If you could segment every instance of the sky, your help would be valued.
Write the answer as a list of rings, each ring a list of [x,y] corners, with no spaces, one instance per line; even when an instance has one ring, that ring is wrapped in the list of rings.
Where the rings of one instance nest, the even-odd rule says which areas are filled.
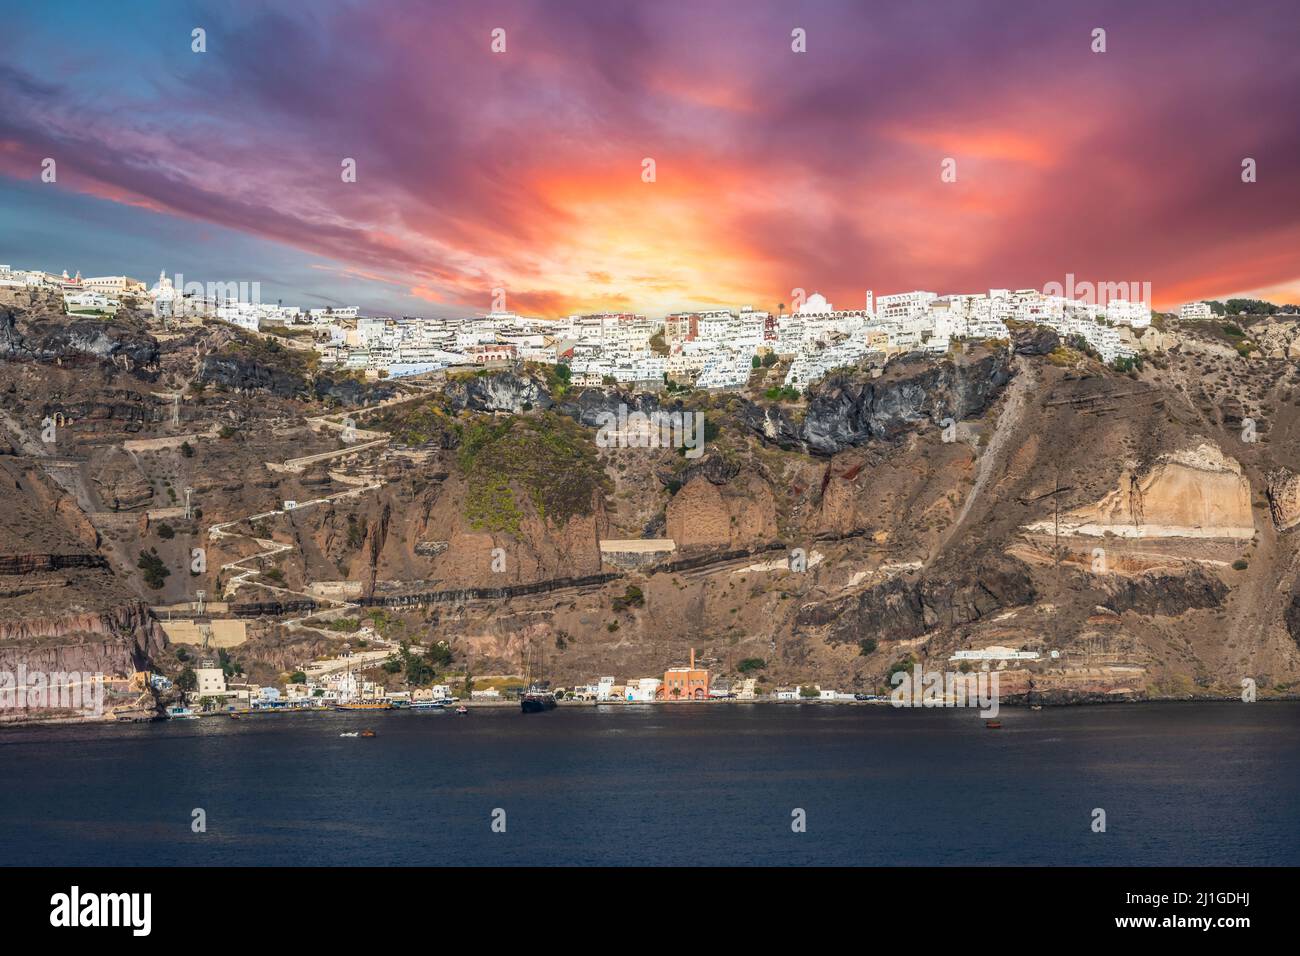
[[[705,307],[778,308],[816,290],[839,308],[861,308],[866,290],[960,292],[1086,282],[1149,282],[1155,307],[1239,295],[1300,303],[1300,16],[1293,1],[1095,3],[789,0],[526,0],[243,2],[5,0],[0,28],[0,261],[22,268],[220,282],[260,282],[263,300],[305,305],[356,304],[372,314],[465,315],[489,311],[499,288],[509,310],[543,317],[606,309],[654,314]],[[1244,159],[1255,160],[1256,182],[1242,182]],[[44,159],[54,159],[55,182],[42,181]],[[1095,29],[1105,30],[1105,52],[1093,52]],[[204,30],[205,52],[193,51],[195,28]],[[355,160],[355,182],[343,181],[346,159]],[[942,178],[944,160],[954,160],[955,182]]]

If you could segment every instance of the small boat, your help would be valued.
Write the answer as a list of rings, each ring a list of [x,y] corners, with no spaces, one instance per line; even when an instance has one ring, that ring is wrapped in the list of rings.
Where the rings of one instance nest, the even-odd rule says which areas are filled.
[[[1031,706],[1031,711],[1041,711],[1043,706],[1039,704],[1035,704]]]
[[[241,719],[241,714],[234,712],[230,712],[229,715],[230,719]]]
[[[355,738],[360,735],[356,732],[345,732],[338,735],[342,738]]]
[[[461,704],[456,710],[457,715],[468,715],[469,711],[467,707]]]
[[[987,720],[985,725],[987,729],[1001,729],[1002,725],[1001,720]]]
[[[371,729],[366,729],[360,732],[360,736],[364,738],[372,738],[377,736],[376,732]]]

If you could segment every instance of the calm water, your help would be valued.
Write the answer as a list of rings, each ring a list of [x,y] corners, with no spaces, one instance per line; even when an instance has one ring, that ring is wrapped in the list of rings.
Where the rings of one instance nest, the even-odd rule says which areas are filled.
[[[1300,703],[1112,705],[1002,713],[1003,730],[987,730],[972,711],[905,711],[884,707],[738,705],[698,707],[569,708],[538,716],[482,709],[471,714],[292,715],[134,725],[0,730],[0,862],[50,865],[321,864],[1300,864]],[[1089,828],[1093,807],[1106,809],[1108,833],[1096,834]],[[191,833],[191,810],[206,809],[208,832]],[[791,832],[791,810],[806,810],[807,833]],[[506,833],[489,829],[494,807],[506,810]],[[373,740],[337,736],[366,725],[379,731]]]

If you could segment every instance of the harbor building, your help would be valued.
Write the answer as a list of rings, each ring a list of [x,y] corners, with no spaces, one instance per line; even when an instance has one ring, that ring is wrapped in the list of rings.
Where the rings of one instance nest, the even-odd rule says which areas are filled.
[[[709,675],[707,669],[696,668],[695,649],[691,648],[689,666],[668,669],[665,673],[662,686],[659,690],[662,700],[707,700],[709,691]]]

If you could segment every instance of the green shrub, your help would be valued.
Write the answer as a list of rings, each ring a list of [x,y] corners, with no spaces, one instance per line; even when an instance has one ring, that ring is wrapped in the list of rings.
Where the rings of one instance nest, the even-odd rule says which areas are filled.
[[[162,588],[166,579],[171,573],[157,553],[152,547],[148,552],[140,551],[137,567],[143,571],[146,584],[151,588],[156,590]]]

